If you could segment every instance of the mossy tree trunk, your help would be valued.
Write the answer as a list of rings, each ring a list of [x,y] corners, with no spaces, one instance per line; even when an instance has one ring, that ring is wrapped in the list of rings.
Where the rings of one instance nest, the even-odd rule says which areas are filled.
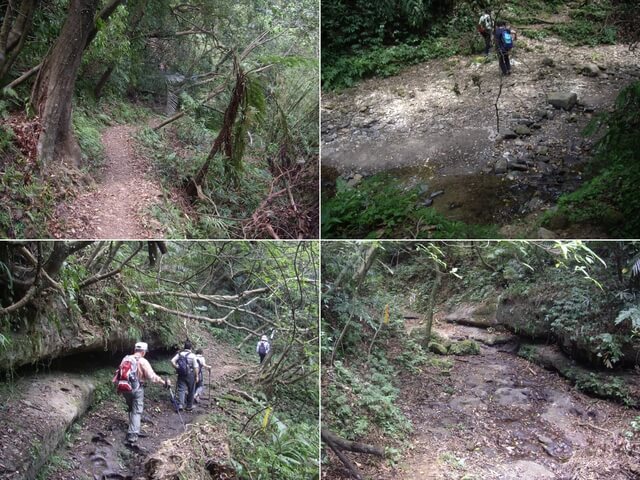
[[[426,313],[425,334],[424,343],[424,347],[427,348],[430,341],[432,331],[433,319],[438,290],[442,282],[442,273],[439,267],[436,264],[435,269],[435,277],[432,284],[431,291],[429,297],[429,304],[428,309]]]
[[[38,159],[45,168],[55,160],[78,166],[80,162],[80,149],[72,128],[72,103],[76,79],[81,63],[83,52],[94,30],[94,19],[99,0],[72,0],[69,7],[69,13],[58,38],[44,61],[34,85],[30,102],[40,117],[42,129],[37,145]]]

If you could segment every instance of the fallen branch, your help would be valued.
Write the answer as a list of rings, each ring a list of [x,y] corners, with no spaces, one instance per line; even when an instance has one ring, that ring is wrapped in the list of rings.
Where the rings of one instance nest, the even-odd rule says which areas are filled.
[[[339,437],[331,432],[324,426],[321,429],[321,438],[323,442],[325,442],[338,457],[349,471],[352,477],[361,480],[363,479],[356,467],[351,461],[343,452],[344,450],[374,455],[384,458],[385,454],[384,449],[372,445],[354,442]]]

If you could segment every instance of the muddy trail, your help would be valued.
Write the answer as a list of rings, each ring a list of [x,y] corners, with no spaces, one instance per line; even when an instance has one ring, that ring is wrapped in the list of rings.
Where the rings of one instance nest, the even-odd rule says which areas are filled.
[[[323,195],[332,196],[338,175],[356,185],[363,177],[385,171],[392,180],[406,187],[418,186],[426,202],[449,218],[475,224],[495,224],[503,227],[503,235],[530,234],[530,219],[552,207],[562,193],[573,191],[584,181],[585,166],[590,158],[593,139],[584,137],[582,131],[595,115],[610,110],[620,89],[640,77],[639,58],[625,45],[589,47],[570,47],[552,36],[541,41],[519,35],[512,57],[512,75],[501,78],[495,54],[485,61],[484,57],[457,56],[416,65],[391,78],[366,80],[356,87],[339,93],[324,93],[322,107],[322,157]],[[548,96],[577,94],[577,102],[569,109],[557,108],[548,103]],[[558,226],[557,236],[575,234],[561,230],[567,226]],[[441,190],[445,193],[432,200],[430,194]],[[595,231],[583,234],[600,235]]]
[[[137,127],[130,125],[115,125],[105,129],[101,138],[105,152],[105,163],[96,184],[67,203],[60,204],[57,208],[52,230],[57,238],[118,239],[145,238],[157,238],[163,236],[163,229],[160,223],[151,217],[149,211],[153,205],[161,203],[162,191],[157,180],[153,179],[152,168],[148,161],[134,151],[132,144]]]
[[[206,388],[192,412],[182,411],[178,416],[172,405],[169,391],[160,385],[151,385],[145,388],[144,412],[142,417],[141,430],[145,436],[139,438],[137,444],[132,447],[125,442],[127,427],[127,414],[124,399],[112,393],[102,401],[89,407],[85,414],[76,413],[77,417],[81,416],[68,430],[60,446],[49,457],[50,462],[45,466],[32,466],[31,475],[50,480],[141,479],[146,478],[145,465],[154,454],[162,448],[162,442],[182,435],[189,426],[203,421],[213,415],[224,418],[226,413],[215,399],[237,386],[233,379],[243,370],[251,367],[241,360],[232,347],[217,342],[210,337],[202,345],[208,364],[212,365],[211,375],[205,374]],[[53,384],[49,380],[46,386],[34,389],[40,397],[27,393],[18,396],[3,409],[4,432],[9,432],[3,442],[12,434],[30,435],[35,445],[45,444],[46,427],[42,428],[39,423],[49,423],[52,416],[46,414],[48,408],[53,408],[57,415],[60,410],[72,410],[78,399],[69,398],[77,388],[84,387],[87,382],[92,382],[88,378],[67,373],[53,372],[57,383]],[[160,356],[151,354],[148,359],[158,374],[171,379],[175,391],[176,378],[169,364],[169,355]],[[17,471],[17,461],[12,465],[3,465],[0,460],[0,478],[12,479],[22,478],[25,470]],[[65,401],[55,401],[47,408],[48,398],[58,398],[58,389],[68,393]],[[29,438],[13,442],[16,446],[29,444]],[[110,369],[100,376],[112,376]],[[24,464],[34,464],[27,457]],[[32,452],[24,450],[24,456],[29,456]],[[104,382],[106,378],[100,378],[99,382]],[[25,428],[15,427],[24,424]],[[223,426],[221,432],[227,431]]]
[[[445,357],[454,363],[446,374],[402,377],[402,409],[414,426],[413,447],[406,451],[399,465],[400,477],[406,480],[475,478],[508,480],[527,479],[603,479],[618,480],[639,478],[640,468],[637,452],[623,435],[638,412],[606,400],[595,399],[579,392],[560,376],[515,355],[519,339],[508,334],[491,332],[473,327],[439,323],[434,330],[442,337],[452,340],[476,339],[481,347],[479,355]],[[414,328],[415,324],[408,323],[408,328]]]

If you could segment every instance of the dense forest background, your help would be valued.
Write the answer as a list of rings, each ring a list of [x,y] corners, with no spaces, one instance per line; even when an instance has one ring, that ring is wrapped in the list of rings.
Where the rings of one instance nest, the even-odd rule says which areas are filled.
[[[235,237],[315,237],[318,136],[318,4],[312,1],[223,3],[198,0],[192,2],[132,0],[66,0],[44,1],[0,1],[0,166],[3,172],[0,187],[0,232],[6,237],[40,237],[65,236],[79,239],[83,213],[91,223],[94,212],[83,212],[82,192],[100,187],[109,152],[103,134],[119,124],[129,126],[135,155],[144,159],[134,187],[148,175],[159,182],[159,193],[136,189],[132,203],[145,205],[144,223],[153,236],[216,238]]]
[[[480,14],[487,7],[496,19],[507,20],[518,36],[513,56],[519,65],[501,93],[514,92],[514,107],[498,112],[503,120],[531,115],[534,122],[538,117],[525,109],[527,90],[538,92],[577,88],[581,80],[571,77],[582,68],[582,59],[572,58],[571,47],[592,49],[590,61],[602,65],[607,53],[598,51],[614,44],[634,53],[621,63],[621,69],[636,70],[640,12],[637,2],[616,0],[531,2],[427,1],[368,2],[323,0],[322,5],[322,85],[328,107],[323,113],[323,237],[328,238],[453,238],[540,237],[536,232],[504,233],[499,221],[465,222],[447,215],[446,208],[436,209],[423,205],[424,189],[406,179],[419,173],[417,160],[410,165],[382,161],[383,157],[421,156],[430,143],[405,154],[398,144],[417,142],[437,128],[437,121],[444,120],[444,129],[455,141],[468,128],[480,128],[496,121],[487,115],[480,123],[474,116],[489,100],[500,111],[498,90],[501,85],[495,56],[482,57],[483,41],[476,28]],[[579,187],[556,194],[549,201],[555,207],[536,220],[538,225],[554,232],[574,226],[577,230],[565,238],[635,238],[640,228],[635,219],[640,208],[634,191],[640,176],[634,157],[640,143],[639,107],[640,87],[636,73],[616,79],[609,87],[617,98],[579,127],[575,138],[567,139],[568,149],[581,142],[593,142],[593,149],[581,156],[590,158],[580,173]],[[356,157],[352,146],[384,138],[386,143],[371,149],[380,152],[380,160],[372,166],[345,160],[342,156]],[[472,197],[486,201],[501,186],[493,185],[475,189]],[[549,65],[566,66],[556,77],[536,55],[543,53],[553,59]],[[463,195],[453,194],[446,199],[453,209],[471,201]],[[379,114],[386,101],[392,113],[402,107],[404,116],[388,118]],[[444,101],[453,113],[432,120]],[[398,141],[393,136],[394,129],[410,131],[408,140]],[[511,217],[526,209],[525,200],[517,198]],[[488,78],[482,64],[496,62],[494,78]],[[448,83],[436,74],[442,68],[451,77]],[[427,109],[423,116],[428,124],[420,124],[419,108]],[[437,191],[452,186],[440,178]],[[448,163],[458,162],[453,146]],[[558,53],[554,45],[569,46],[569,50]],[[397,82],[377,80],[398,75]],[[410,124],[401,128],[402,118],[410,118]],[[531,143],[528,133],[517,138]],[[491,90],[490,99],[483,98],[481,93]],[[468,109],[455,109],[463,101]],[[459,149],[464,150],[466,145],[459,139]],[[537,185],[529,195],[540,191]],[[544,165],[536,172],[545,173]],[[425,81],[420,85],[421,71]],[[445,84],[451,93],[448,99]]]
[[[615,478],[633,478],[639,467],[634,459],[640,447],[638,362],[640,357],[640,248],[636,242],[520,242],[326,242],[322,252],[322,367],[324,464],[330,478],[423,478],[427,473],[434,478],[548,478],[576,473],[597,478],[610,472]],[[564,405],[560,421],[549,411]],[[583,442],[584,435],[595,438],[588,449]],[[562,443],[564,455],[555,450]],[[583,409],[595,410],[587,415]]]
[[[66,479],[79,472],[88,476],[114,470],[157,478],[172,478],[176,471],[198,478],[221,478],[214,473],[219,469],[231,478],[308,478],[317,474],[318,416],[318,245],[310,243],[275,243],[85,242],[3,242],[0,246],[0,353],[3,381],[0,385],[0,421],[5,431],[14,432],[10,442],[0,442],[2,453],[0,472],[14,478]],[[133,454],[122,445],[126,429],[124,404],[111,383],[114,368],[137,340],[150,343],[149,361],[157,372],[176,381],[168,360],[189,338],[214,368],[206,380],[205,400],[193,418],[181,418],[172,410],[167,391],[153,385],[147,388],[145,410],[148,419],[143,427],[150,434],[145,451]],[[264,334],[270,336],[272,349],[262,366],[257,359],[255,343]],[[82,386],[81,391],[68,387],[73,383]],[[96,445],[96,434],[106,440]],[[196,424],[188,429],[181,422]],[[94,463],[95,454],[104,458]],[[24,400],[30,407],[20,408]]]

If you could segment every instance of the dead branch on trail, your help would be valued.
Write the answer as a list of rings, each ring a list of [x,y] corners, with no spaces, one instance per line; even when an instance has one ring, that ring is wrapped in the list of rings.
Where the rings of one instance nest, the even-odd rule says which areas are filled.
[[[317,158],[304,164],[297,164],[287,167],[274,167],[279,173],[274,176],[270,190],[267,196],[242,227],[244,238],[262,238],[269,237],[275,239],[287,238],[291,239],[318,238],[318,207]]]
[[[331,448],[349,471],[352,477],[361,480],[362,477],[356,467],[344,453],[343,450],[374,455],[384,458],[385,454],[384,449],[376,446],[347,440],[340,437],[331,432],[325,427],[325,426],[321,426],[321,438],[324,443]]]

